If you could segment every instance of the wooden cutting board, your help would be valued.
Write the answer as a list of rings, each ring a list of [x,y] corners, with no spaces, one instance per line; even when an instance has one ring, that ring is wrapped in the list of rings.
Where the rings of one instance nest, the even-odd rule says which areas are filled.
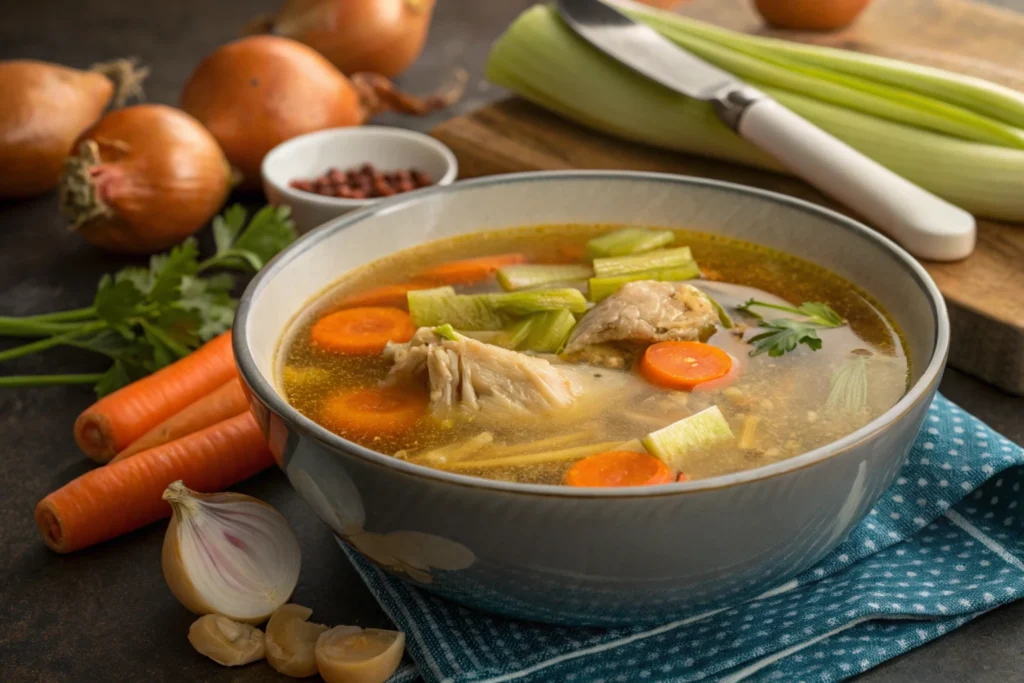
[[[875,0],[854,26],[837,33],[809,35],[768,30],[745,0],[698,0],[683,7],[683,13],[733,29],[820,43],[902,59],[981,77],[1024,91],[1024,15],[963,0]],[[801,181],[767,172],[687,155],[658,151],[593,132],[553,115],[516,97],[442,123],[432,133],[452,148],[458,158],[462,177],[535,170],[580,169],[619,169],[650,170],[721,179],[773,190],[836,208],[841,208]],[[1024,226],[980,221],[979,242],[974,255],[958,263],[924,263],[947,299],[953,330],[950,364],[1013,393],[1024,395]]]

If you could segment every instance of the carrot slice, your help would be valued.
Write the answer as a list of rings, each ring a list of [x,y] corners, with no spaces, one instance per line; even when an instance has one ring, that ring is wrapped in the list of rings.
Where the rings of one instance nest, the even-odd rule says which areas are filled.
[[[425,414],[429,399],[427,393],[418,387],[395,386],[358,388],[341,391],[328,398],[321,409],[321,420],[324,425],[344,436],[367,437],[402,434],[415,427]]]
[[[242,413],[248,411],[248,402],[242,387],[240,379],[236,377],[206,396],[180,411],[152,429],[114,457],[110,462],[115,463],[141,452],[175,440]]]
[[[246,412],[174,441],[143,452],[125,460],[90,471],[45,497],[36,507],[35,520],[45,543],[56,552],[68,553],[118,536],[170,515],[170,507],[161,497],[166,486],[180,478],[188,487],[201,492],[217,492],[259,472],[274,463],[261,430],[252,415]]]
[[[527,260],[524,254],[517,253],[508,253],[499,255],[480,257],[454,261],[439,265],[416,274],[416,280],[434,285],[444,285],[469,284],[483,280],[491,276],[501,267],[514,264],[523,263]]]
[[[631,451],[611,451],[593,455],[583,459],[572,466],[565,475],[565,483],[570,486],[585,487],[609,487],[655,485],[673,481],[673,475],[667,465],[657,458],[646,453]]]
[[[217,337],[184,358],[99,400],[78,417],[74,426],[75,438],[80,448],[92,459],[104,463],[140,437],[167,419],[213,391],[237,375],[231,343],[231,332]]]
[[[406,283],[381,286],[347,296],[340,301],[341,308],[368,307],[393,307],[408,310],[407,295],[409,291],[432,288],[433,284],[423,282],[421,283]]]
[[[717,347],[705,343],[680,341],[667,341],[650,345],[639,362],[640,373],[651,383],[674,389],[689,390],[701,383],[722,377],[729,373],[732,366],[732,360],[728,353]]]
[[[319,320],[311,329],[311,340],[318,346],[325,350],[347,354],[374,354],[382,352],[388,342],[408,342],[415,333],[416,328],[409,314],[397,308],[385,307],[360,307],[346,309],[330,314]]]

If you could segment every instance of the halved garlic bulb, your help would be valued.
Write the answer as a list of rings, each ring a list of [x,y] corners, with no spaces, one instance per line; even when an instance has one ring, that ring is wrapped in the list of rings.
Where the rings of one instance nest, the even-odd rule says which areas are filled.
[[[317,667],[321,676],[326,683],[383,683],[398,669],[405,647],[405,636],[402,632],[376,629],[362,629],[351,626],[339,626],[322,633],[317,641],[315,651]]]
[[[252,497],[235,493],[197,494],[178,481],[169,485],[162,496],[171,504],[173,513],[164,541],[162,555],[163,573],[172,593],[189,610],[199,615],[215,613],[236,621],[256,624],[262,622],[289,599],[298,582],[301,562],[301,550],[294,532],[285,518],[271,506]]]
[[[224,666],[237,666],[247,664],[264,658],[265,652],[264,633],[253,626],[233,621],[221,615],[207,614],[196,620],[189,629],[188,639],[197,651]]]
[[[300,678],[316,675],[317,665],[314,652],[319,636],[330,627],[307,621],[312,614],[312,609],[296,604],[287,604],[282,606],[273,613],[266,627],[266,658],[271,667],[281,673],[291,677]]]

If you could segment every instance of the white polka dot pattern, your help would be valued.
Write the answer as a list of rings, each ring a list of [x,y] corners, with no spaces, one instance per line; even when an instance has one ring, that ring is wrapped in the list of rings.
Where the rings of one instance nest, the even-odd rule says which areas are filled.
[[[403,667],[392,680],[403,683],[421,675],[426,681],[453,683],[565,681],[572,683],[614,683],[630,681],[841,681],[946,633],[990,609],[1024,596],[1024,520],[1017,508],[1024,477],[1024,451],[940,396],[929,409],[929,417],[899,477],[867,518],[824,561],[786,586],[748,602],[653,628],[615,629],[573,628],[522,622],[471,610],[423,592],[389,576],[345,549],[388,615],[407,635],[409,652],[418,664]],[[433,588],[445,594],[444,573],[440,571]],[[503,597],[488,596],[497,606]]]

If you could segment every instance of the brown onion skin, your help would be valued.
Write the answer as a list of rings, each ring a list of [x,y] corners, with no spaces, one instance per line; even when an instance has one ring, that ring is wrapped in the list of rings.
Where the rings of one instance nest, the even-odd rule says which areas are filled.
[[[181,107],[205,125],[221,145],[229,161],[242,174],[241,187],[252,189],[260,186],[260,164],[266,153],[282,142],[302,134],[328,128],[361,125],[367,117],[359,95],[349,80],[321,55],[311,48],[291,39],[266,35],[243,38],[223,46],[204,59],[192,74],[181,95]]]
[[[799,30],[828,31],[840,29],[850,24],[869,4],[871,0],[755,0],[754,4],[764,19],[771,25],[779,28]]]
[[[93,218],[79,227],[77,232],[93,245],[115,253],[148,254],[159,252],[179,243],[205,225],[223,205],[231,188],[231,168],[213,136],[196,119],[181,111],[165,105],[145,104],[112,111],[87,130],[75,144],[76,153],[83,141],[95,141],[99,146],[101,163],[94,168],[96,183],[101,200],[113,210],[113,216]],[[61,183],[69,182],[66,173]]]
[[[344,73],[349,75],[363,71],[379,73],[389,78],[399,75],[415,62],[422,52],[431,21],[435,0],[286,0],[270,23],[269,30],[276,35],[292,38],[313,47]]]
[[[58,185],[66,156],[76,138],[104,112],[114,93],[114,83],[101,73],[78,70],[44,62],[29,60],[13,60],[0,63],[0,182],[0,197],[9,198],[34,196],[51,190]]]

